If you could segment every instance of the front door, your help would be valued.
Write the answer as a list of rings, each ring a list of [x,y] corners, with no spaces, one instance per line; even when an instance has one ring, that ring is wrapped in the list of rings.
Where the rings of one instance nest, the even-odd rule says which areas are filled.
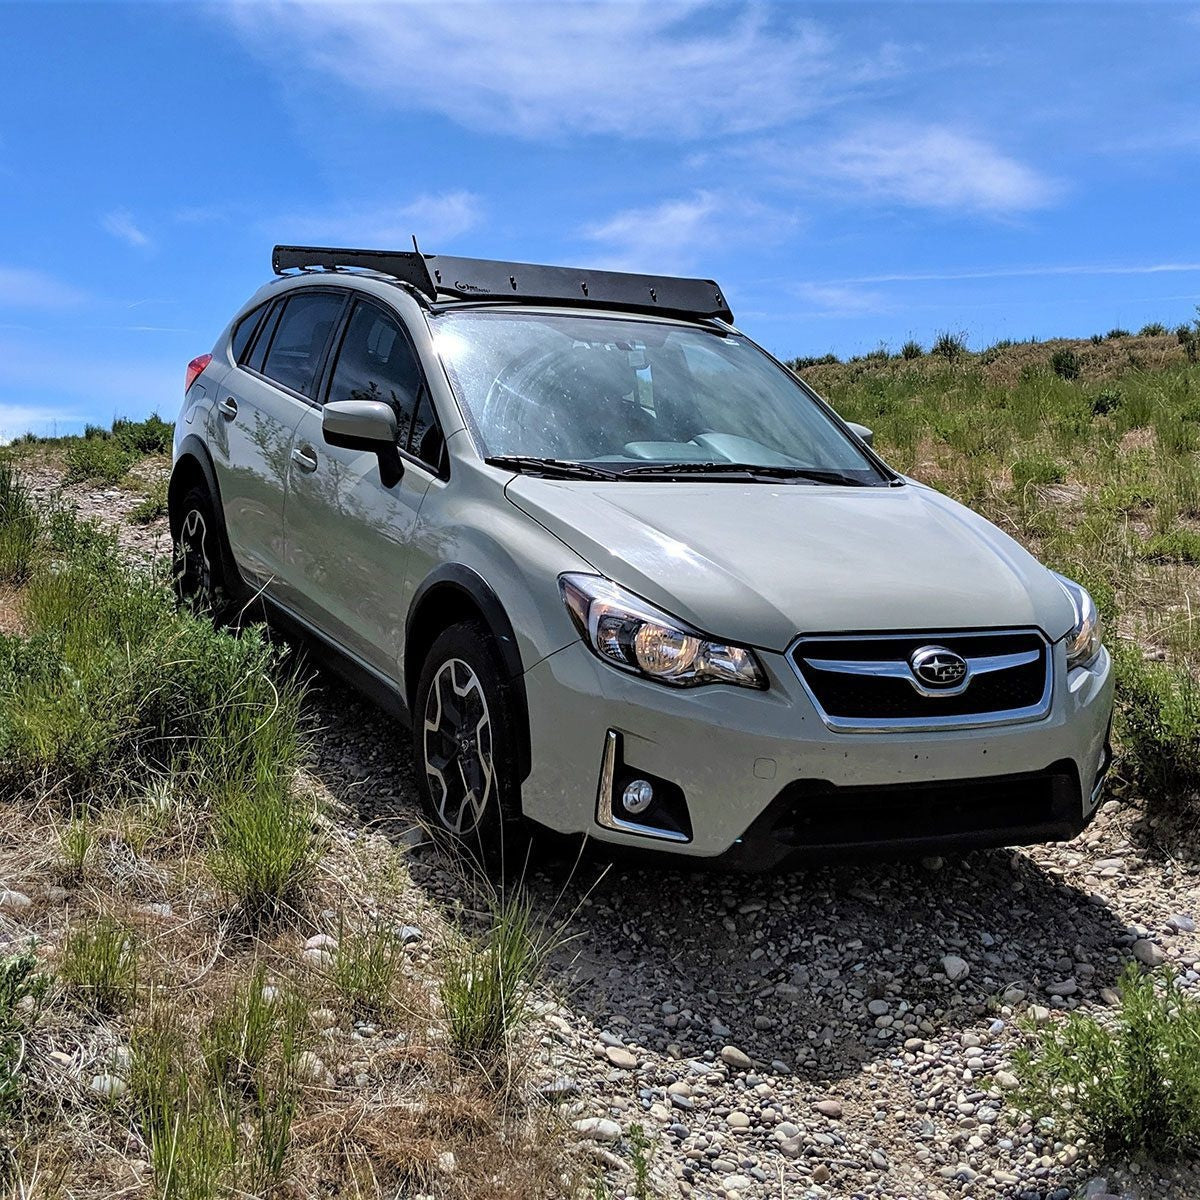
[[[329,377],[326,401],[381,400],[391,404],[397,413],[404,474],[391,487],[384,484],[374,452],[337,448],[323,441],[320,409],[308,411],[296,427],[289,457],[289,494],[286,515],[286,603],[314,626],[388,678],[397,679],[406,608],[403,592],[406,558],[420,506],[436,470],[409,453],[415,409],[429,410],[419,363],[398,317],[374,302],[360,298],[351,310]]]

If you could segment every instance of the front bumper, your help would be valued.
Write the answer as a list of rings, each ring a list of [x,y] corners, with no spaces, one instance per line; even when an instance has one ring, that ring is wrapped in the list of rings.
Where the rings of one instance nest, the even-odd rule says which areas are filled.
[[[533,767],[521,790],[525,815],[562,833],[584,833],[609,842],[705,857],[724,855],[744,866],[766,866],[794,854],[878,849],[923,851],[1070,838],[1090,820],[1109,759],[1108,739],[1114,693],[1107,652],[1090,668],[1067,672],[1063,646],[1053,646],[1053,696],[1047,716],[1027,723],[919,732],[837,732],[827,727],[784,655],[759,652],[771,684],[765,692],[720,685],[678,691],[612,669],[577,642],[540,661],[526,676]],[[683,796],[685,836],[663,837],[604,811],[605,758],[616,734],[617,778],[645,775]]]

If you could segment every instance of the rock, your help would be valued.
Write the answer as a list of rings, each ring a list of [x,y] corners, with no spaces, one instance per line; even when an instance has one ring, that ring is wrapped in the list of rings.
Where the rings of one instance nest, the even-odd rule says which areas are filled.
[[[819,1163],[813,1168],[811,1177],[815,1183],[823,1184],[829,1181],[831,1177],[831,1171],[825,1164]]]
[[[269,1005],[275,1004],[280,998],[280,992],[278,988],[272,985],[265,985],[262,990],[261,995],[262,1002]]]
[[[951,983],[956,983],[966,979],[970,972],[970,964],[957,955],[950,954],[941,958],[941,969]]]
[[[319,933],[309,937],[304,944],[305,950],[319,949],[336,950],[338,943],[337,939],[328,934],[323,933]]]
[[[825,1099],[816,1102],[813,1107],[818,1112],[831,1119],[837,1120],[841,1118],[843,1114],[843,1106],[841,1102],[835,1099]]]
[[[70,1072],[74,1070],[75,1062],[73,1056],[62,1051],[56,1050],[50,1052],[47,1056],[49,1062],[59,1070],[65,1072]]]
[[[1067,997],[1075,994],[1078,990],[1078,984],[1074,977],[1068,977],[1067,979],[1050,984],[1046,986],[1045,990],[1049,995],[1061,997]]]
[[[144,914],[161,919],[169,919],[173,914],[173,910],[171,904],[155,902],[142,906],[140,910]]]
[[[797,1158],[801,1156],[803,1148],[803,1141],[801,1136],[797,1135],[792,1137],[786,1138],[779,1143],[779,1150],[785,1157],[792,1158]]]
[[[722,1183],[727,1192],[736,1192],[754,1185],[754,1180],[747,1176],[739,1173],[735,1173],[726,1176],[722,1181]]]
[[[882,999],[874,999],[869,1002],[867,1007],[870,1015],[877,1017],[889,1014],[890,1008],[888,1002]]]
[[[621,1127],[615,1122],[606,1118],[590,1117],[573,1122],[573,1127],[583,1138],[600,1142],[609,1143],[617,1141],[621,1135]]]
[[[1044,1006],[1036,1005],[1032,1005],[1028,1008],[1027,1013],[1031,1020],[1036,1024],[1042,1024],[1048,1021],[1050,1017],[1050,1010]]]
[[[396,932],[397,937],[403,945],[414,944],[423,940],[423,932],[420,927],[413,925],[405,924],[397,927]]]
[[[311,1051],[304,1051],[297,1057],[295,1066],[297,1077],[307,1083],[319,1086],[331,1086],[333,1082],[332,1076],[321,1058]]]
[[[97,1095],[112,1100],[119,1099],[127,1090],[128,1086],[125,1080],[113,1074],[101,1074],[93,1077],[90,1084],[90,1090]]]
[[[726,1116],[726,1124],[734,1129],[749,1129],[751,1122],[750,1117],[744,1112],[739,1110],[735,1110]]]
[[[1166,922],[1167,928],[1176,933],[1188,933],[1195,932],[1196,928],[1196,922],[1191,916],[1183,914],[1177,914],[1170,917]]]
[[[1165,954],[1157,944],[1146,938],[1140,938],[1133,942],[1131,950],[1134,958],[1140,963],[1150,968],[1155,968],[1167,960]]]
[[[739,1071],[747,1071],[753,1068],[752,1060],[743,1051],[731,1045],[726,1045],[720,1052],[720,1058],[727,1065]]]
[[[1012,1073],[1005,1070],[1000,1070],[995,1073],[994,1078],[997,1086],[1006,1091],[1011,1091],[1016,1089],[1019,1085],[1019,1079]]]
[[[3,888],[0,892],[0,911],[19,911],[29,908],[33,902],[28,896],[18,891]]]
[[[331,1009],[322,1007],[317,1009],[312,1012],[311,1017],[312,1023],[319,1029],[326,1029],[331,1028],[337,1025],[339,1020],[337,1014]]]
[[[623,1070],[632,1070],[637,1067],[638,1059],[634,1054],[624,1047],[610,1047],[605,1048],[605,1056],[611,1064]]]
[[[539,1094],[548,1100],[555,1100],[577,1094],[580,1090],[579,1084],[573,1079],[565,1076],[559,1076],[537,1087]]]
[[[453,1174],[457,1169],[457,1162],[455,1154],[451,1151],[447,1151],[440,1153],[437,1159],[437,1166],[438,1170],[445,1174]]]

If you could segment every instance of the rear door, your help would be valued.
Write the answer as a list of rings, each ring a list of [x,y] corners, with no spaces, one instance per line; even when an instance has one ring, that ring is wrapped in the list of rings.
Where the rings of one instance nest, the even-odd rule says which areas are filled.
[[[291,453],[286,529],[287,603],[316,627],[385,676],[395,679],[406,610],[404,593],[405,565],[420,505],[444,460],[443,445],[417,355],[398,315],[374,299],[356,298],[340,333],[323,400],[384,400],[396,410],[403,472],[398,482],[385,486],[375,452],[337,448],[323,441],[320,410],[305,412],[296,428]]]
[[[234,330],[231,348],[239,363],[221,379],[209,418],[208,442],[213,452],[231,547],[243,576],[255,586],[273,589],[283,565],[283,521],[292,435],[302,415],[311,410],[329,345],[346,301],[345,293],[332,290],[303,289],[289,292],[248,315]]]

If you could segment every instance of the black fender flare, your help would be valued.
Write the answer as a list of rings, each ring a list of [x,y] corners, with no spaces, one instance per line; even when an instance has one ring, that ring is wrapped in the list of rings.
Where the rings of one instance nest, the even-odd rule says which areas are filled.
[[[445,563],[434,569],[416,589],[406,618],[404,667],[406,696],[415,721],[415,692],[421,664],[414,661],[410,649],[413,645],[412,634],[430,604],[436,604],[439,599],[466,601],[479,613],[492,635],[514,697],[516,725],[516,752],[519,778],[524,781],[531,769],[531,752],[527,695],[524,680],[524,669],[514,629],[505,608],[491,585],[474,569],[459,563]]]
[[[232,553],[218,481],[209,448],[197,434],[189,434],[181,441],[176,454],[168,486],[168,511],[171,535],[173,543],[179,534],[177,505],[186,474],[193,469],[192,462],[198,469],[211,499],[218,527],[225,578],[242,586],[244,582]]]

